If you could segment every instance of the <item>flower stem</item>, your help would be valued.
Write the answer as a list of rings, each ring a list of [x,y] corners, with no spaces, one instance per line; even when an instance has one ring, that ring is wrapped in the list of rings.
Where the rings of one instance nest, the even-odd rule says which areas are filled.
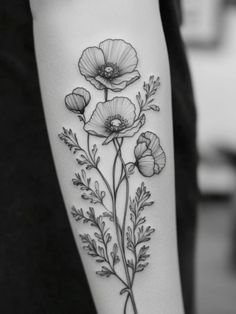
[[[116,150],[121,162],[123,169],[125,173],[126,183],[126,193],[125,210],[122,227],[121,234],[121,238],[122,239],[118,238],[118,242],[120,249],[123,263],[126,275],[128,288],[128,294],[125,302],[124,313],[126,312],[126,309],[129,298],[131,299],[132,306],[133,308],[134,314],[138,314],[137,309],[133,293],[132,286],[133,285],[128,268],[125,253],[125,236],[126,220],[128,208],[129,196],[129,185],[128,176],[125,163],[122,156],[121,149],[123,142],[119,143],[118,140],[114,139],[113,142]],[[115,217],[116,215],[116,199],[118,190],[115,188],[115,184],[113,184],[114,189],[115,213]],[[114,176],[113,175],[113,180],[115,180]],[[116,163],[116,158],[115,161]]]
[[[123,221],[122,228],[122,242],[124,248],[125,246],[125,234],[126,222],[126,218],[128,210],[129,198],[129,189],[130,191],[129,184],[128,175],[126,165],[122,156],[120,143],[119,143],[117,139],[116,142],[119,148],[118,152],[121,163],[125,174],[126,186],[126,192],[125,209]]]
[[[104,92],[105,102],[109,101],[108,100],[108,89],[106,88],[105,87]]]
[[[108,190],[111,197],[113,203],[113,193],[111,188],[110,185],[101,171],[98,166],[94,164],[90,149],[90,134],[88,134],[87,137],[87,145],[89,156],[91,160],[91,162],[94,166],[94,167],[97,171],[101,177],[105,184]]]

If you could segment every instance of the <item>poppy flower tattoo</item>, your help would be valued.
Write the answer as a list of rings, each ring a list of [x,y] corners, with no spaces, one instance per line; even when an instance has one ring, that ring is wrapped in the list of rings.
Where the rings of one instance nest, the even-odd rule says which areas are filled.
[[[139,79],[140,75],[136,69],[138,62],[137,54],[132,45],[120,39],[109,39],[100,43],[98,47],[90,47],[85,50],[84,51],[79,61],[79,67],[81,74],[85,76],[86,79],[98,89],[109,89],[115,92],[120,92],[129,85]]]
[[[72,180],[75,187],[79,189],[81,198],[90,205],[86,208],[71,207],[71,213],[76,223],[90,226],[88,232],[79,234],[84,249],[90,257],[94,258],[99,268],[96,272],[98,276],[119,281],[120,285],[119,295],[125,298],[121,313],[127,314],[128,309],[132,309],[132,313],[137,314],[139,309],[133,289],[136,276],[147,268],[150,262],[150,246],[145,245],[150,241],[155,229],[148,224],[145,212],[148,208],[152,207],[154,203],[151,199],[151,194],[146,187],[145,178],[153,178],[162,173],[166,163],[166,155],[160,143],[160,138],[154,133],[149,130],[137,135],[145,125],[148,116],[148,112],[159,113],[160,109],[154,102],[156,94],[161,85],[159,77],[150,76],[149,81],[143,84],[144,97],[139,90],[136,96],[136,103],[123,95],[109,99],[109,92],[121,92],[128,86],[136,82],[140,77],[137,67],[138,59],[136,51],[131,44],[121,39],[107,39],[96,46],[85,49],[79,60],[79,71],[96,89],[105,91],[104,100],[94,104],[89,91],[82,87],[78,87],[65,96],[65,107],[71,112],[77,114],[82,125],[81,129],[87,139],[85,147],[80,144],[76,133],[69,129],[64,128],[59,137],[76,156],[76,160],[79,169]],[[100,163],[103,151],[105,154],[107,145],[113,147],[113,155],[109,156],[113,164],[110,176],[106,177]],[[126,141],[133,148],[135,161],[124,160],[124,145]],[[139,177],[143,177],[133,196],[130,192],[130,181],[135,172]],[[117,196],[124,190],[125,205],[118,204]],[[136,145],[130,140],[137,136]],[[121,212],[118,220],[117,211],[118,206]],[[91,139],[95,142],[92,146]],[[135,177],[135,183],[139,180]],[[89,177],[89,172],[93,173]],[[114,235],[111,230],[115,230]]]
[[[165,166],[166,162],[166,157],[164,152],[160,144],[160,141],[156,134],[155,134],[151,132],[145,132],[140,135],[137,141],[137,145],[135,148],[136,166],[137,164],[138,169],[143,176],[147,177],[151,177],[155,174],[159,174]]]
[[[88,105],[91,99],[91,95],[90,94],[86,89],[82,88],[76,88],[70,94],[65,97],[65,104],[68,110],[78,114],[83,114],[86,106]]]
[[[109,144],[113,139],[120,138],[131,137],[138,132],[145,122],[145,115],[140,116],[136,120],[135,106],[128,98],[122,97],[115,97],[110,101],[103,103],[98,103],[96,108],[93,113],[89,121],[85,124],[84,129],[90,134],[95,136],[107,138],[102,144]]]

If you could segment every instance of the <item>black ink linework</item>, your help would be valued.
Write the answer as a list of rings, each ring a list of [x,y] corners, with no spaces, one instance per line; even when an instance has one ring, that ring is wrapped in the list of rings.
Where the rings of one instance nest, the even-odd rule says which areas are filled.
[[[125,161],[123,144],[138,133],[146,122],[146,113],[150,111],[159,112],[161,108],[153,102],[160,85],[160,77],[150,76],[149,81],[143,85],[144,97],[139,91],[136,97],[137,106],[127,97],[119,96],[109,99],[109,91],[120,92],[140,78],[140,74],[137,69],[138,63],[137,53],[132,45],[121,39],[108,39],[100,43],[98,47],[90,47],[84,50],[78,64],[80,72],[96,89],[104,91],[104,101],[96,104],[89,119],[86,119],[86,109],[91,101],[91,95],[89,91],[82,87],[75,88],[72,92],[65,97],[65,105],[67,109],[77,115],[83,126],[87,140],[86,149],[80,145],[76,134],[70,129],[64,128],[59,137],[77,157],[76,161],[80,169],[71,182],[80,190],[80,197],[91,205],[87,211],[72,205],[71,214],[76,222],[90,225],[94,229],[93,233],[80,234],[84,250],[100,265],[96,273],[100,277],[107,278],[114,277],[121,283],[120,295],[125,295],[123,313],[126,314],[129,306],[135,314],[139,313],[133,288],[137,274],[144,271],[148,267],[150,258],[150,246],[146,244],[151,240],[152,234],[156,231],[147,222],[145,211],[155,203],[151,199],[151,194],[147,189],[145,181],[138,187],[134,196],[130,195],[130,178],[134,173],[136,168],[144,178],[160,174],[166,163],[166,155],[160,143],[159,137],[151,131],[144,132],[139,135],[134,150],[135,162]],[[107,179],[100,166],[101,158],[98,154],[98,144],[91,145],[91,138],[102,138],[101,153],[105,145],[112,145],[114,150],[112,172],[112,183]],[[122,218],[117,217],[117,199],[122,185],[125,185],[125,197]],[[92,181],[87,172],[94,171],[99,179]],[[115,234],[110,231],[115,229]]]

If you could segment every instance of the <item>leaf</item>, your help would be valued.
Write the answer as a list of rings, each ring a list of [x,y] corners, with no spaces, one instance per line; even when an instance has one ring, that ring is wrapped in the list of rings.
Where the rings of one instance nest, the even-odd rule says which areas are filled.
[[[97,155],[98,149],[96,144],[94,144],[92,149],[91,152],[92,158],[95,165],[98,166],[98,165],[100,161],[100,157],[98,156]]]
[[[93,257],[99,257],[99,255],[97,249],[97,245],[95,240],[91,238],[92,237],[88,234],[83,234],[85,235],[80,235],[80,237],[82,241],[83,244],[86,244],[82,247],[87,251],[88,255],[89,255]]]
[[[143,87],[143,88],[145,92],[145,100],[143,100],[140,91],[137,95],[136,98],[140,108],[140,112],[151,110],[158,112],[160,109],[157,105],[153,104],[154,100],[154,96],[155,96],[160,85],[160,78],[158,77],[157,76],[156,80],[154,76],[150,76],[149,81],[148,83],[144,82]]]
[[[95,181],[94,188],[91,187],[91,178],[87,178],[86,173],[84,169],[82,169],[81,174],[76,172],[74,180],[73,178],[72,181],[75,186],[76,186],[80,187],[81,191],[83,191],[85,192],[81,194],[82,199],[87,200],[92,204],[97,204],[99,203],[103,205],[104,207],[103,199],[104,199],[106,195],[105,191],[101,191],[100,189],[99,182],[97,181]]]
[[[134,270],[135,266],[134,267],[134,262],[131,258],[131,260],[127,260],[127,266]]]
[[[72,216],[77,222],[83,219],[86,219],[84,216],[83,210],[81,209],[77,209],[73,206],[71,209],[71,212]]]
[[[132,162],[132,164],[129,164],[127,168],[127,174],[128,178],[132,175],[134,174],[135,170],[135,166]]]
[[[135,246],[133,239],[133,231],[130,226],[128,226],[126,235],[127,239],[127,247],[130,251],[134,252]]]
[[[110,255],[111,255],[113,263],[113,267],[118,263],[120,262],[120,259],[118,255],[118,245],[116,243],[113,245],[113,249]]]
[[[104,267],[103,265],[101,270],[96,272],[96,274],[102,277],[107,277],[107,278],[111,276],[112,274],[113,276],[113,272],[105,266]]]
[[[155,229],[150,227],[151,226],[149,226],[145,228],[143,227],[145,226],[142,226],[138,228],[138,238],[137,243],[136,245],[146,242],[148,242],[151,238],[151,234],[155,232]]]
[[[105,211],[107,212],[103,212],[103,217],[108,218],[109,218],[109,220],[113,222],[114,220],[114,214],[110,211]]]
[[[147,254],[148,250],[149,250],[149,246],[147,246],[143,245],[140,249],[137,257],[138,262],[143,262],[150,257],[150,254]]]
[[[127,248],[133,253],[134,259],[127,260],[127,266],[132,270],[133,276],[137,273],[143,271],[148,265],[147,259],[150,257],[149,250],[149,246],[147,246],[143,243],[150,241],[151,237],[155,230],[155,229],[150,226],[145,226],[146,221],[146,217],[142,215],[145,208],[153,205],[154,201],[150,201],[151,195],[150,191],[148,191],[143,181],[141,186],[137,188],[136,193],[134,199],[130,199],[130,206],[129,204],[130,214],[131,226],[128,226],[126,234],[127,242]]]
[[[145,263],[143,264],[139,264],[136,269],[136,272],[142,272],[149,264],[150,263]]]
[[[156,105],[150,105],[150,109],[152,109],[154,111],[159,112],[160,111],[160,107]]]
[[[63,131],[62,133],[58,135],[60,139],[61,140],[65,143],[74,154],[78,151],[83,151],[83,150],[80,146],[77,139],[76,133],[73,133],[71,129],[67,129],[63,127]]]

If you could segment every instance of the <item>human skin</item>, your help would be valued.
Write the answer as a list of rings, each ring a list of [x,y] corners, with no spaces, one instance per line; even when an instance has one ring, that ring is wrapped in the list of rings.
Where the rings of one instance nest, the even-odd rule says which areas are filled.
[[[102,314],[139,313],[183,314],[183,310],[179,274],[176,234],[176,221],[174,183],[174,164],[171,95],[169,64],[158,4],[157,0],[60,0],[30,0],[34,21],[34,37],[41,90],[49,136],[58,177],[72,229],[83,264],[98,313]],[[166,163],[160,173],[146,176],[136,167],[129,181],[129,197],[134,196],[137,188],[143,181],[151,195],[153,205],[146,209],[145,216],[148,225],[155,229],[148,244],[149,252],[148,267],[137,274],[132,287],[136,308],[132,304],[129,293],[119,294],[123,284],[114,276],[102,277],[96,274],[100,266],[83,248],[83,244],[79,235],[87,233],[94,237],[94,232],[90,224],[76,222],[71,213],[72,205],[85,211],[90,207],[95,208],[96,214],[100,213],[96,206],[81,198],[81,190],[72,184],[72,177],[82,169],[76,162],[76,158],[58,137],[62,132],[62,127],[73,130],[77,135],[78,141],[83,148],[87,145],[86,138],[87,134],[83,129],[83,124],[74,113],[66,108],[64,100],[75,88],[82,87],[90,92],[91,102],[86,108],[85,117],[87,123],[97,103],[105,101],[103,92],[92,85],[81,72],[78,66],[79,59],[87,47],[97,46],[106,39],[121,39],[131,44],[137,53],[138,59],[137,70],[141,76],[118,92],[108,89],[108,98],[125,97],[137,106],[136,96],[139,91],[144,95],[143,82],[148,82],[150,76],[160,77],[160,84],[154,98],[154,103],[160,107],[160,111],[149,110],[145,112],[146,122],[133,136],[125,138],[122,149],[123,159],[135,162],[134,148],[141,133],[150,132],[158,136],[166,157]],[[102,145],[104,138],[91,136],[92,143],[97,145],[101,160],[99,166],[105,178],[111,179],[113,157],[116,152],[113,144]],[[117,220],[123,221],[125,196],[128,187],[123,181],[117,203]],[[107,190],[103,181],[94,168],[86,174],[93,180],[97,180],[104,190]],[[121,242],[118,270],[122,278],[125,278],[125,270],[122,264],[122,244]],[[108,230],[114,240],[117,236],[114,225]],[[128,295],[128,303],[124,311],[124,303]],[[120,138],[116,144],[122,143]],[[105,191],[108,199],[109,191]],[[126,254],[130,254],[125,246]]]

